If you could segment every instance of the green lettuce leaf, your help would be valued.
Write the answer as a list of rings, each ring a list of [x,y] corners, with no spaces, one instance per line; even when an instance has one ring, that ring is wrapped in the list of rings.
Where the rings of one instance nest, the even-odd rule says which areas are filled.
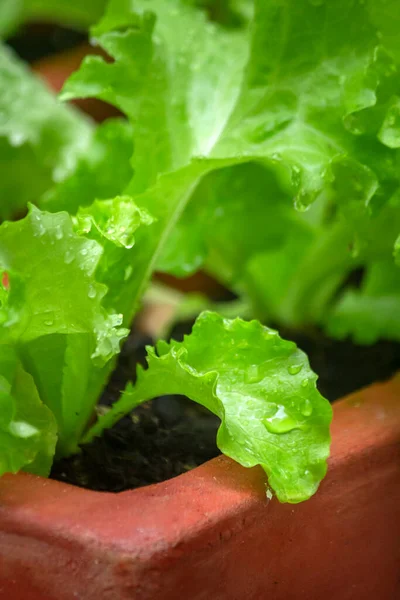
[[[246,35],[238,32],[230,33],[218,30],[207,22],[203,14],[178,2],[169,3],[153,1],[135,3],[135,13],[126,5],[111,2],[102,22],[93,30],[98,41],[116,61],[109,63],[95,57],[88,57],[83,63],[80,70],[68,81],[63,93],[64,98],[95,95],[118,106],[132,121],[135,138],[135,150],[133,160],[134,176],[126,191],[140,208],[145,208],[156,220],[154,226],[142,235],[138,232],[136,252],[132,253],[133,274],[127,283],[119,310],[126,315],[126,322],[130,321],[151,276],[164,245],[202,176],[208,171],[232,162],[205,158],[209,151],[234,103],[239,90],[243,67],[246,57]],[[149,9],[157,9],[159,18],[154,30],[154,19],[149,17]]]
[[[73,225],[68,213],[47,214],[31,206],[28,217],[15,223],[4,222],[0,228],[0,265],[2,270],[9,274],[9,296],[3,325],[5,340],[16,348],[26,371],[33,377],[41,399],[52,412],[57,421],[59,439],[58,450],[61,455],[74,449],[92,413],[107,372],[106,367],[114,355],[119,352],[120,339],[128,332],[120,327],[122,316],[106,310],[102,303],[107,288],[96,280],[95,272],[103,250],[96,241],[87,239],[73,232]]]
[[[203,13],[174,0],[169,3],[162,0],[138,1],[132,10],[129,4],[118,1],[110,2],[103,20],[93,30],[93,36],[116,61],[107,64],[103,59],[92,56],[85,59],[79,71],[71,76],[62,93],[64,99],[79,96],[96,96],[119,107],[133,122],[135,135],[135,150],[133,165],[136,173],[132,184],[136,193],[144,191],[155,183],[160,174],[174,171],[189,164],[192,157],[207,156],[220,135],[221,128],[231,111],[240,88],[243,68],[247,54],[246,36],[240,32],[225,32],[208,23]],[[149,11],[157,13],[157,23]]]
[[[57,437],[56,433],[57,429],[55,420],[50,410],[42,404],[32,378],[22,367],[14,348],[6,344],[0,344],[0,475],[7,473],[16,473],[21,469],[45,476],[49,474],[53,458]]]
[[[198,318],[191,334],[181,342],[158,342],[156,350],[148,348],[148,370],[139,367],[135,386],[128,386],[121,398],[106,415],[102,416],[85,439],[92,438],[142,402],[162,394],[183,394],[206,407],[222,419],[216,442],[222,452],[248,468],[260,464],[268,475],[268,481],[281,502],[299,502],[309,498],[316,490],[326,471],[326,460],[329,452],[331,407],[316,389],[316,377],[310,368],[306,356],[291,342],[282,340],[275,331],[264,327],[256,321],[226,320],[216,313],[206,312]]]
[[[71,214],[75,214],[79,208],[92,204],[94,199],[107,199],[121,193],[132,178],[132,169],[129,162],[133,152],[132,129],[128,123],[121,119],[109,119],[95,128],[91,141],[85,152],[77,158],[75,166],[71,173],[61,181],[54,184],[40,199],[40,207],[51,212],[66,210]]]
[[[77,159],[85,153],[92,137],[92,127],[89,120],[72,108],[59,103],[55,97],[35,75],[6,47],[0,45],[0,84],[2,91],[0,98],[0,154],[1,166],[0,189],[0,220],[17,215],[25,210],[28,202],[37,203],[41,195],[57,181],[61,181],[74,169]]]
[[[382,338],[390,340],[400,340],[400,275],[398,267],[390,260],[381,260],[370,264],[364,278],[360,289],[349,289],[345,291],[338,302],[326,317],[326,327],[329,334],[338,338],[352,337],[357,344],[372,344]]]
[[[292,199],[280,187],[272,171],[257,163],[249,163],[212,172],[201,181],[185,211],[171,234],[164,250],[157,264],[157,268],[181,277],[194,272],[202,265],[217,278],[229,287],[238,289],[249,286],[245,281],[248,262],[255,256],[266,252],[286,254],[281,250],[287,241],[303,237],[309,240],[314,238],[319,229],[311,225],[303,213],[294,210]]]
[[[104,299],[104,305],[118,312],[122,310],[126,294],[125,287],[134,274],[134,264],[132,260],[132,255],[136,241],[136,237],[141,227],[153,225],[154,219],[146,210],[138,208],[130,196],[118,196],[111,200],[94,201],[90,206],[80,208],[74,220],[75,229],[78,233],[96,241],[103,250],[96,272],[97,280],[107,286],[108,291]]]
[[[272,302],[278,307],[284,289],[290,290],[291,301],[283,316],[295,323],[314,319],[308,300],[315,293],[318,319],[352,269],[365,259],[363,254],[355,261],[351,248],[370,253],[374,247],[373,233],[374,217],[384,210],[391,195],[399,186],[399,172],[396,166],[394,116],[399,89],[397,60],[384,46],[372,14],[371,4],[340,0],[334,3],[256,1],[252,29],[228,30],[208,22],[202,13],[177,0],[149,0],[132,3],[113,0],[92,34],[114,60],[110,63],[98,57],[89,57],[65,85],[63,98],[95,96],[117,105],[132,121],[135,137],[134,176],[126,191],[139,207],[147,209],[157,221],[144,240],[138,233],[139,256],[134,254],[136,268],[120,310],[130,319],[155,266],[183,277],[203,264],[225,283],[238,281],[248,295],[258,287],[253,303],[263,304],[270,315]],[[248,205],[258,206],[256,217],[248,216],[249,226],[243,229],[237,253],[232,252],[234,232],[245,222],[246,203],[238,201],[239,210],[221,220],[221,209],[226,210],[226,199],[220,189],[217,201],[208,197],[206,180],[214,170],[231,169],[225,179],[234,181],[236,168],[246,162],[258,162],[267,170],[264,201],[260,190],[249,184]],[[260,298],[260,287],[252,283],[257,253],[272,265],[280,244],[282,253],[293,237],[303,240],[309,230],[309,242],[302,242],[296,257],[297,268],[285,264],[286,281],[272,274],[267,298]],[[324,206],[320,218],[288,216],[291,201],[302,212],[316,199]],[[259,249],[252,231],[258,217],[258,225],[265,222],[267,247]],[[304,268],[312,262],[316,265],[303,278]],[[338,222],[328,216],[339,212]],[[335,260],[325,260],[334,250]]]
[[[0,36],[3,37],[12,34],[21,21],[21,17],[23,9],[23,0],[3,0],[0,6]]]

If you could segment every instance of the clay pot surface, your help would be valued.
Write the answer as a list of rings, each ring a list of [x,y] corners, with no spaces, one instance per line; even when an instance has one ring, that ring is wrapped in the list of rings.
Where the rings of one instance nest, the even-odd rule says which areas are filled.
[[[335,404],[332,431],[332,450],[328,474],[314,498],[298,505],[280,504],[275,498],[268,500],[265,491],[266,478],[260,468],[246,470],[224,456],[167,482],[117,494],[88,491],[26,474],[4,476],[0,481],[0,597],[9,600],[175,600],[183,597],[192,600],[303,600],[394,600],[400,597],[399,565],[400,561],[400,379],[399,375],[390,382],[374,385]]]

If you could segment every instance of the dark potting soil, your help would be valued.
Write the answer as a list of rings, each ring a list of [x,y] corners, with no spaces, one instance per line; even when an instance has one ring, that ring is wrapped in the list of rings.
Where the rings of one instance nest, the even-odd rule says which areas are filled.
[[[117,492],[167,480],[205,462],[219,454],[215,441],[219,419],[186,398],[179,396],[165,396],[146,403],[91,443],[83,446],[80,454],[56,462],[51,473],[52,478],[95,490]],[[326,338],[318,331],[308,335],[281,330],[281,336],[294,341],[308,354],[312,368],[319,374],[318,388],[331,402],[375,381],[387,379],[400,367],[400,344],[382,341],[372,346],[356,346],[348,341],[336,341]],[[136,363],[145,364],[145,345],[153,342],[133,329],[123,348],[115,371],[100,401],[99,411],[104,410],[116,400],[134,373]],[[173,330],[173,338],[180,339],[191,330],[191,323],[182,323]]]
[[[123,418],[112,428],[89,444],[83,446],[80,454],[56,462],[53,466],[51,478],[71,483],[78,486],[101,491],[112,491],[117,492],[167,480],[207,461],[219,454],[215,441],[219,421],[217,417],[183,396],[164,396],[141,405],[130,415]],[[107,387],[99,403],[99,411],[104,410],[119,398],[121,391],[132,378],[136,370],[136,363],[145,364],[145,345],[154,343],[151,339],[144,336],[133,329],[122,349],[117,366]]]

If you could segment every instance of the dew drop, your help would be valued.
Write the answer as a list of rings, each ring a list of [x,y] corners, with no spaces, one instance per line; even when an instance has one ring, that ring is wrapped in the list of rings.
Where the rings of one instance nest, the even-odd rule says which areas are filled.
[[[97,293],[95,288],[92,284],[91,286],[90,284],[88,292],[88,297],[92,299],[94,299],[96,297]]]
[[[130,249],[134,246],[135,240],[135,239],[133,235],[128,233],[125,233],[121,235],[119,239],[122,244],[126,249]]]
[[[307,398],[304,402],[302,407],[301,408],[301,414],[306,417],[308,417],[311,415],[313,411],[313,407],[311,401],[308,399]]]
[[[238,341],[237,348],[241,349],[245,349],[249,347],[249,342],[248,344],[247,340],[243,340],[239,342]]]
[[[359,136],[365,134],[365,124],[361,120],[359,115],[355,114],[348,114],[343,118],[343,123],[347,130],[354,135]]]
[[[351,243],[349,248],[350,254],[352,258],[356,258],[360,255],[361,247],[359,240],[355,239],[353,243],[352,244]]]
[[[39,220],[36,225],[33,233],[34,237],[41,237],[45,234],[45,230],[46,231],[44,226]]]
[[[44,324],[47,326],[52,326],[54,322],[54,321],[49,319],[45,321],[44,320]]]
[[[297,189],[300,185],[301,181],[301,171],[297,166],[293,166],[291,172],[291,180],[292,186]]]
[[[295,429],[301,429],[302,425],[295,419],[288,414],[283,406],[279,406],[279,407],[275,414],[272,416],[263,420],[263,423],[268,431],[275,434],[282,434],[287,433]]]
[[[24,143],[25,139],[25,137],[23,133],[19,132],[12,132],[9,137],[9,139],[11,146],[15,147],[19,147],[20,146]]]
[[[247,370],[245,373],[245,382],[251,384],[260,382],[263,378],[262,373],[260,373],[260,369],[258,365],[251,365]]]
[[[308,201],[307,195],[303,192],[302,191],[299,195],[294,198],[294,205],[296,210],[300,212],[305,212],[309,210],[311,205]]]
[[[307,378],[305,378],[301,383],[301,387],[305,388],[306,387],[307,387],[309,383],[309,379]]]
[[[57,225],[55,228],[55,237],[57,240],[61,240],[63,237],[63,232],[60,225]]]
[[[130,265],[128,265],[125,269],[124,275],[124,279],[125,281],[129,280],[132,274],[133,270],[132,266]]]
[[[30,424],[26,422],[22,421],[12,421],[9,425],[9,429],[10,433],[18,437],[23,438],[28,438],[39,433],[38,429]]]
[[[288,373],[292,375],[296,375],[297,374],[302,370],[303,366],[304,365],[299,364],[297,365],[292,365],[288,367]]]
[[[74,254],[73,252],[68,250],[65,254],[64,256],[64,260],[65,264],[70,264],[73,262],[74,258]]]
[[[80,252],[82,256],[86,256],[88,254],[88,250],[85,248],[83,248]]]

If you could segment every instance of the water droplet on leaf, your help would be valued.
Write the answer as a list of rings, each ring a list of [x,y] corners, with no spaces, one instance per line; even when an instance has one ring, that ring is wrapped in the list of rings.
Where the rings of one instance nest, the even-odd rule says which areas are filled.
[[[247,340],[243,340],[237,343],[237,348],[241,349],[245,349],[249,347],[249,342],[248,344]]]
[[[132,266],[130,265],[128,265],[125,269],[124,276],[124,280],[127,281],[131,277],[133,270]]]
[[[35,427],[28,423],[23,421],[12,421],[9,425],[9,430],[11,434],[21,438],[28,438],[39,433],[39,430]]]
[[[292,365],[288,367],[288,373],[292,375],[296,375],[297,374],[302,370],[303,366],[304,365],[299,364],[297,365]]]
[[[281,155],[278,153],[272,153],[271,156],[272,161],[280,161],[281,159]]]
[[[296,189],[300,186],[301,180],[301,170],[296,165],[292,167],[291,174],[291,182],[292,186]]]
[[[74,258],[74,254],[72,251],[68,250],[65,254],[64,256],[64,260],[65,264],[70,264],[73,262]]]
[[[361,119],[361,115],[352,113],[345,116],[343,120],[343,123],[347,130],[354,135],[358,136],[363,135],[366,131],[365,127],[365,123]]]
[[[24,143],[25,139],[25,137],[23,133],[19,132],[12,132],[10,136],[9,135],[9,139],[11,146],[15,147],[19,147],[20,146]]]
[[[294,199],[294,205],[296,209],[301,212],[305,212],[309,210],[312,204],[318,195],[319,191],[318,189],[307,189],[303,188],[299,190],[297,195]]]
[[[245,382],[251,384],[260,382],[263,378],[262,374],[260,373],[260,369],[258,365],[251,365],[247,370],[245,373]]]
[[[301,423],[296,419],[295,419],[288,414],[283,406],[280,406],[274,415],[268,418],[263,420],[263,423],[269,432],[275,434],[281,434],[288,433],[295,429],[301,429],[302,427]]]
[[[33,232],[34,237],[42,237],[45,233],[46,230],[43,224],[39,221],[38,221],[35,226],[34,233]]]
[[[302,407],[301,408],[301,414],[306,417],[310,416],[311,415],[313,411],[313,407],[311,401],[308,399],[307,398],[304,402]]]

